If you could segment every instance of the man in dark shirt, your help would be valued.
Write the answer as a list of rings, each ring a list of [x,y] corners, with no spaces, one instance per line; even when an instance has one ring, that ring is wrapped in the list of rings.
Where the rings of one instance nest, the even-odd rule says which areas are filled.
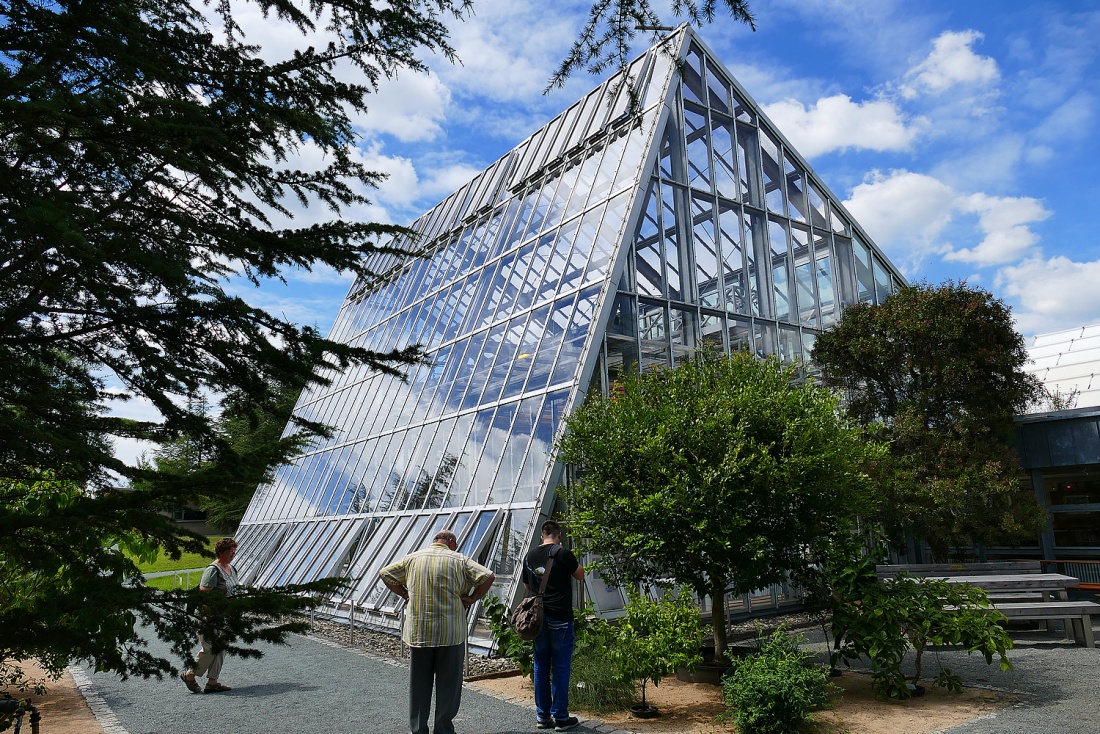
[[[572,579],[583,580],[584,570],[572,552],[561,546],[561,528],[557,522],[549,520],[541,527],[541,544],[526,555],[522,578],[527,591],[537,593],[549,557],[554,559],[547,582],[544,597],[544,622],[539,635],[534,641],[533,674],[538,729],[568,730],[577,726],[580,720],[569,714],[568,697],[571,662],[574,646]]]

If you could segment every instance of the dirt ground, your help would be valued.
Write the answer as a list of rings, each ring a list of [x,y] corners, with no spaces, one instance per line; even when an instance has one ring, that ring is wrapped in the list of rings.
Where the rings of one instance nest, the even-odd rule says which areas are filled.
[[[67,671],[61,679],[47,683],[47,693],[41,696],[26,695],[32,705],[36,706],[41,714],[41,731],[51,734],[103,734],[103,729],[94,716],[78,690],[70,674]],[[45,677],[45,673],[33,661],[19,664],[30,678],[40,679]],[[29,713],[23,724],[23,731],[30,731]],[[19,698],[25,696],[14,690],[7,690],[14,697]]]
[[[964,689],[963,694],[952,694],[938,688],[930,688],[926,696],[905,702],[883,702],[872,695],[869,675],[847,672],[831,681],[844,691],[838,695],[834,710],[814,714],[820,725],[815,729],[824,734],[924,734],[958,725],[1014,703],[1015,699],[1009,695],[981,689]],[[732,723],[717,722],[716,718],[724,709],[720,687],[711,685],[682,682],[674,678],[664,678],[659,687],[648,686],[646,690],[647,703],[655,704],[662,713],[657,719],[634,719],[627,712],[597,714],[590,712],[575,712],[583,718],[591,718],[625,729],[647,734],[725,734],[737,731]],[[531,679],[517,676],[478,681],[471,685],[526,702],[533,707],[533,691]]]

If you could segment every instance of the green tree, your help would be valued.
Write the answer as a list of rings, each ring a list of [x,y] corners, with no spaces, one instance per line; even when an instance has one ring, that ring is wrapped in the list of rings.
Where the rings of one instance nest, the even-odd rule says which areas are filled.
[[[570,417],[560,445],[560,458],[576,467],[575,478],[560,490],[566,501],[571,532],[581,549],[598,555],[596,563],[613,583],[676,582],[712,599],[716,657],[723,659],[726,648],[725,593],[744,593],[781,581],[810,563],[814,549],[848,528],[850,518],[867,508],[868,478],[860,467],[882,453],[838,408],[838,399],[830,391],[797,380],[798,368],[738,353],[730,358],[706,351],[678,368],[627,375],[621,392],[609,398],[594,397]]]
[[[907,532],[928,542],[935,561],[946,561],[952,550],[978,543],[1012,543],[1037,534],[1042,513],[1031,490],[1023,485],[1018,463],[1011,450],[1015,416],[1043,392],[1036,378],[1022,370],[1028,358],[1022,337],[1014,330],[1009,308],[986,291],[952,281],[938,286],[919,285],[903,288],[879,306],[862,304],[848,308],[838,324],[816,340],[812,358],[823,370],[825,384],[844,389],[852,413],[890,446],[890,454],[875,468],[884,489],[883,517],[896,542]]]
[[[407,232],[400,226],[347,220],[342,213],[369,203],[367,193],[382,177],[364,167],[355,151],[355,123],[380,79],[425,68],[422,54],[453,58],[446,23],[470,11],[469,0],[399,0],[388,3],[256,0],[255,7],[285,27],[280,46],[261,49],[247,41],[234,15],[241,5],[160,0],[121,0],[107,4],[0,1],[0,153],[5,161],[0,186],[0,469],[5,502],[0,508],[0,565],[11,588],[3,596],[9,646],[0,662],[36,654],[57,665],[67,659],[91,659],[105,671],[148,674],[168,669],[141,652],[133,625],[151,613],[149,596],[127,585],[137,569],[110,548],[201,552],[203,544],[154,512],[224,497],[215,472],[186,474],[126,463],[113,453],[114,438],[170,443],[181,438],[218,456],[234,454],[212,415],[184,399],[188,395],[233,396],[244,415],[277,414],[282,389],[297,390],[357,365],[401,377],[403,367],[424,358],[416,344],[381,353],[327,339],[315,330],[251,305],[227,286],[282,277],[287,270],[324,267],[353,272],[364,293],[387,277],[405,254],[385,247],[386,237]],[[307,226],[283,225],[293,202],[330,209],[333,218]],[[123,420],[107,411],[113,401],[143,400],[158,416],[150,420]],[[71,589],[66,603],[87,605],[82,627],[65,621],[67,611],[49,600],[56,589]],[[235,457],[243,475],[269,467],[270,452],[241,449]],[[307,145],[320,168],[298,168],[294,156]],[[322,435],[324,428],[296,415],[292,429]],[[141,493],[112,491],[120,480],[146,487]]]

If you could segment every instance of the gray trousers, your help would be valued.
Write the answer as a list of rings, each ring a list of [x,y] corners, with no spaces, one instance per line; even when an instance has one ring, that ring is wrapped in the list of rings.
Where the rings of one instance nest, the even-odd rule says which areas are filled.
[[[465,644],[451,646],[410,648],[410,698],[409,713],[411,734],[429,734],[428,722],[434,683],[436,706],[433,734],[455,734],[453,721],[459,710],[461,698],[463,668],[465,660]]]

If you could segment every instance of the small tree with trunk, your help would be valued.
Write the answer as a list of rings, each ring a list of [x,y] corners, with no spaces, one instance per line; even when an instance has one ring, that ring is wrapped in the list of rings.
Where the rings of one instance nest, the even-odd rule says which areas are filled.
[[[850,518],[868,509],[869,481],[862,467],[883,452],[840,411],[835,394],[797,378],[798,368],[740,353],[729,357],[706,351],[675,369],[627,374],[621,390],[609,398],[594,397],[567,419],[567,429],[560,443],[560,458],[575,467],[575,478],[560,490],[567,504],[569,524],[581,550],[597,554],[595,564],[612,583],[671,582],[688,586],[701,597],[711,596],[716,660],[726,659],[725,594],[745,593],[779,582],[808,565],[817,547],[848,527]]]

